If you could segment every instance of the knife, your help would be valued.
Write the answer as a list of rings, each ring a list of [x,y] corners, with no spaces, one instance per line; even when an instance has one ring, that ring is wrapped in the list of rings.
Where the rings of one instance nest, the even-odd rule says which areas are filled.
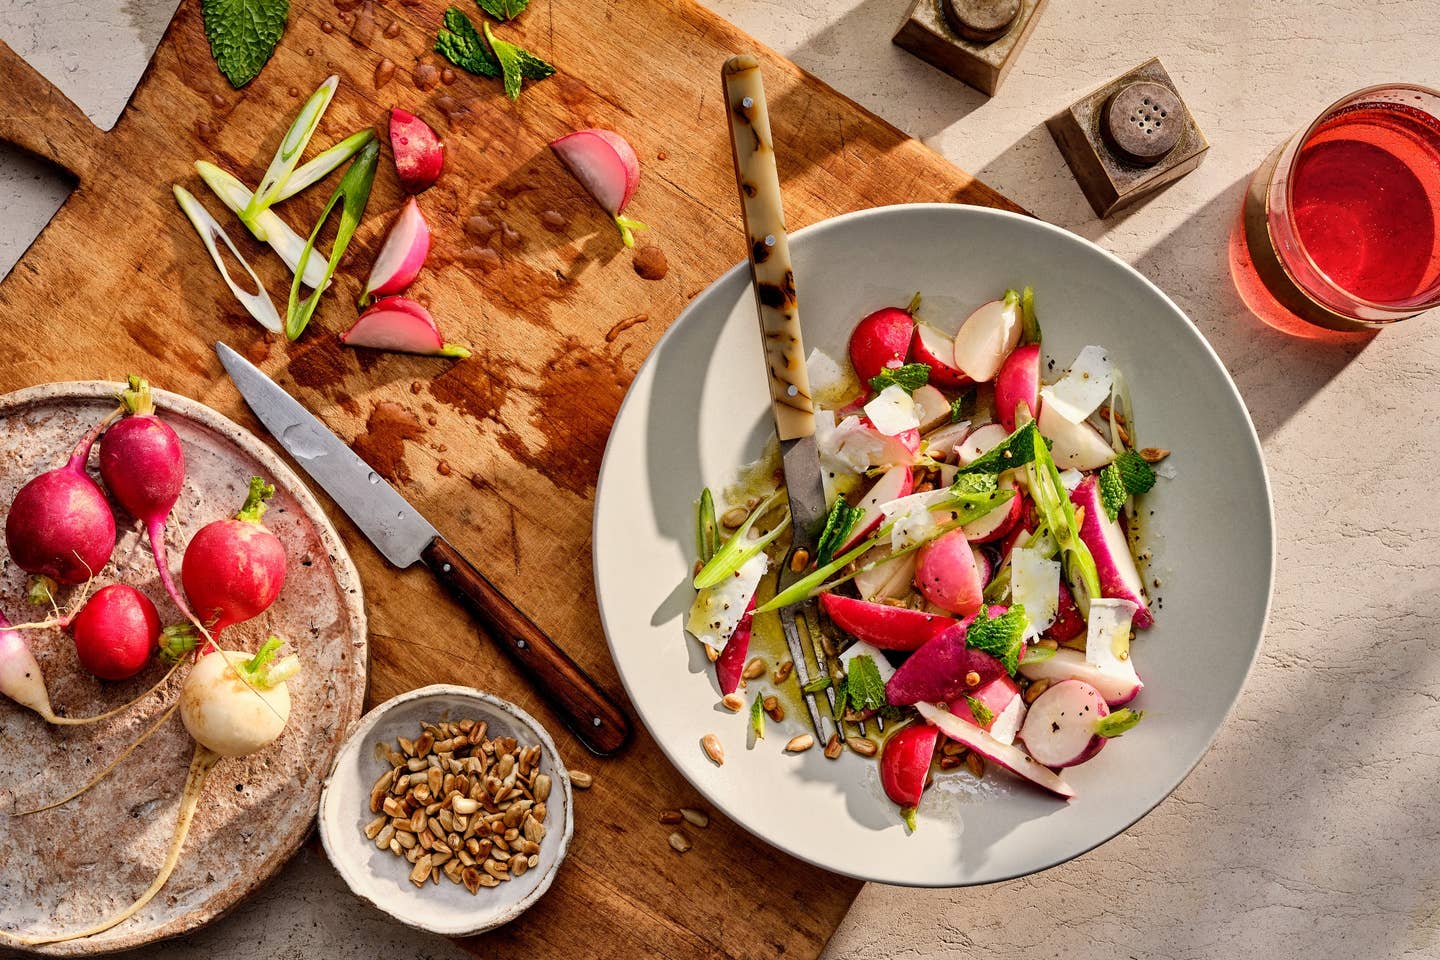
[[[815,436],[815,411],[808,377],[793,269],[785,229],[780,186],[764,88],[758,61],[750,54],[727,59],[722,72],[738,191],[741,203],[754,290],[768,373],[768,381],[792,519],[792,547],[781,570],[778,589],[782,590],[802,575],[806,564],[792,564],[791,559],[803,549],[806,563],[812,562],[827,511]],[[825,645],[830,642],[820,633],[814,599],[779,611],[787,643],[802,688],[813,679],[796,624],[797,612],[804,621],[819,672],[828,673]],[[821,720],[813,694],[803,695],[815,733],[824,739]],[[830,703],[838,724],[832,688]]]
[[[389,562],[400,569],[421,561],[468,609],[534,685],[582,744],[599,756],[616,753],[628,743],[631,727],[625,715],[575,662],[511,602],[388,483],[319,420],[265,374],[226,345],[218,342],[215,347],[225,369],[254,414],[312,479],[320,485]]]

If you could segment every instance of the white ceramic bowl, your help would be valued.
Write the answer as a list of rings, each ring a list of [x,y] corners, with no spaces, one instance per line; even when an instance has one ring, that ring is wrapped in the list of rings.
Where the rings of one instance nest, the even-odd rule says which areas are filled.
[[[960,205],[914,205],[863,210],[798,231],[791,239],[806,341],[844,363],[849,333],[860,317],[881,306],[906,304],[918,289],[924,296],[921,317],[952,332],[973,308],[1011,288],[1034,285],[1047,355],[1062,369],[1086,343],[1104,344],[1131,384],[1141,444],[1171,448],[1174,474],[1147,497],[1148,544],[1156,555],[1148,576],[1161,579],[1159,624],[1136,641],[1134,657],[1148,686],[1135,705],[1150,712],[1143,723],[1092,761],[1065,774],[1080,796],[1066,805],[994,768],[978,784],[965,773],[940,775],[921,803],[918,834],[908,835],[879,786],[876,764],[849,753],[832,763],[816,749],[798,756],[781,753],[786,739],[806,726],[794,715],[750,749],[744,717],[719,713],[713,670],[682,630],[694,553],[694,501],[703,485],[723,490],[741,464],[756,459],[773,430],[748,270],[738,265],[695,299],[658,344],[631,386],[608,443],[597,490],[593,557],[602,619],[617,667],[638,713],[668,757],[711,803],[751,831],[796,856],[841,873],[890,883],[947,886],[997,881],[1033,872],[1070,859],[1124,830],[1171,792],[1203,755],[1238,695],[1261,641],[1273,577],[1273,531],[1269,492],[1257,437],[1237,392],[1216,355],[1181,311],[1140,273],[1088,241],[1029,217]],[[727,759],[718,769],[703,755],[698,741],[708,731],[720,735]]]
[[[465,686],[431,685],[395,697],[365,715],[339,753],[322,792],[318,826],[325,851],[353,893],[408,926],[451,937],[479,934],[513,920],[544,895],[564,858],[573,832],[573,803],[568,773],[551,737],[528,713],[507,701]],[[408,880],[410,864],[387,850],[380,850],[364,836],[363,828],[373,818],[368,805],[371,788],[389,766],[374,756],[375,743],[395,744],[396,737],[417,738],[423,722],[469,719],[488,722],[487,736],[513,736],[523,745],[542,745],[541,771],[550,774],[552,783],[538,865],[521,876],[474,894],[445,878],[419,889]]]

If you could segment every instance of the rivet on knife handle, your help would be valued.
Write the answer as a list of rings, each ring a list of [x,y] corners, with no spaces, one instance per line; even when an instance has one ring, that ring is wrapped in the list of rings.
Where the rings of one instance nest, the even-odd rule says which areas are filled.
[[[802,340],[792,263],[787,241],[767,105],[758,61],[751,54],[729,58],[722,70],[731,138],[755,290],[765,348],[773,410],[779,439],[784,441],[814,434],[814,411]]]
[[[422,559],[437,577],[461,598],[521,670],[536,681],[536,685],[553,708],[561,714],[570,730],[589,750],[604,757],[623,749],[630,736],[630,723],[624,714],[574,661],[443,538],[436,537],[422,553]]]

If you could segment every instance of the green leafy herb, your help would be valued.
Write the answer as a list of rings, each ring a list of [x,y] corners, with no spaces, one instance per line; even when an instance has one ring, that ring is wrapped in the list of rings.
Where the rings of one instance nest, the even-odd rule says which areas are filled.
[[[1022,310],[1022,339],[1025,344],[1041,343],[1042,332],[1035,313],[1033,288],[1027,285],[1023,290],[1020,296],[1020,302]]]
[[[812,694],[822,692],[832,686],[832,679],[828,676],[821,676],[813,679],[801,687],[802,691],[807,694]]]
[[[996,474],[1025,465],[1036,459],[1036,448],[1046,446],[1039,432],[1036,423],[1032,420],[1019,427],[1003,441],[968,465],[960,468],[957,477],[974,473]]]
[[[1009,674],[1013,677],[1018,668],[1025,629],[1028,624],[1028,617],[1022,605],[1016,604],[1000,617],[990,618],[984,605],[976,614],[975,618],[966,630],[965,639],[966,646],[992,655],[1005,666]]]
[[[702,492],[697,508],[697,552],[701,563],[708,563],[718,549],[718,527],[712,493],[707,487]]]
[[[788,527],[790,520],[788,509],[783,520],[762,537],[753,540],[748,537],[749,532],[759,518],[769,511],[783,494],[784,490],[778,490],[754,509],[746,520],[715,552],[693,579],[693,585],[697,590],[715,586],[732,575],[754,556],[762,551]]]
[[[297,264],[290,292],[284,331],[289,340],[295,340],[307,326],[325,289],[359,224],[367,205],[378,163],[379,146],[377,141],[371,140],[359,152],[346,171],[318,219]],[[323,280],[303,302],[299,298],[301,281],[318,237],[334,208],[343,201],[342,212]]]
[[[498,20],[507,21],[524,12],[530,0],[477,0],[477,5],[488,14]]]
[[[1150,465],[1136,451],[1128,450],[1119,454],[1113,462],[1102,470],[1099,479],[1100,494],[1105,511],[1111,520],[1115,520],[1128,497],[1147,493],[1156,483],[1156,474]]]
[[[1123,708],[1113,712],[1097,722],[1095,730],[1097,735],[1107,739],[1117,737],[1132,729],[1140,722],[1144,715],[1144,711],[1136,711],[1129,708]]]
[[[757,692],[752,703],[750,714],[750,724],[757,740],[764,739],[765,733],[765,716],[763,706],[763,697]]]
[[[993,473],[958,474],[950,489],[954,494],[982,494],[992,492],[998,489],[997,475]]]
[[[837,548],[845,542],[860,516],[864,511],[860,508],[850,506],[844,497],[837,497],[827,518],[817,545],[816,561],[818,565],[823,566],[830,563]]]
[[[912,393],[928,382],[930,366],[922,363],[908,363],[896,368],[884,368],[868,382],[870,386],[877,393],[892,385],[898,385],[908,393]]]
[[[966,702],[976,723],[982,727],[987,727],[994,721],[994,715],[992,710],[976,698],[966,695]]]
[[[497,39],[486,22],[483,27],[485,37],[502,68],[504,87],[507,96],[513,101],[518,100],[524,79],[541,80],[552,75],[556,72],[552,65],[516,45]]]
[[[862,654],[851,658],[846,665],[846,676],[844,684],[845,701],[857,712],[877,710],[886,705],[885,686],[873,657],[867,654]],[[839,704],[842,714],[845,708],[843,704]]]
[[[968,394],[963,394],[958,396],[951,402],[950,409],[950,423],[959,423],[963,418],[963,406]]]
[[[289,0],[202,0],[201,6],[206,34],[217,66],[235,88],[243,87],[257,75],[270,58],[286,28],[289,8]]]
[[[444,14],[444,28],[439,31],[434,49],[453,64],[476,75],[491,78],[500,78],[503,72],[500,63],[468,16],[458,9],[450,6]]]

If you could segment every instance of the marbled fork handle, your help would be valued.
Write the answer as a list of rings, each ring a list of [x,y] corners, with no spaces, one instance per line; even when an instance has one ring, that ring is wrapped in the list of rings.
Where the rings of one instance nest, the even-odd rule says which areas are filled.
[[[804,352],[792,264],[786,236],[780,190],[766,100],[758,61],[751,54],[729,58],[722,71],[734,160],[769,376],[769,384],[778,437],[782,441],[813,435],[815,427],[813,405]]]

